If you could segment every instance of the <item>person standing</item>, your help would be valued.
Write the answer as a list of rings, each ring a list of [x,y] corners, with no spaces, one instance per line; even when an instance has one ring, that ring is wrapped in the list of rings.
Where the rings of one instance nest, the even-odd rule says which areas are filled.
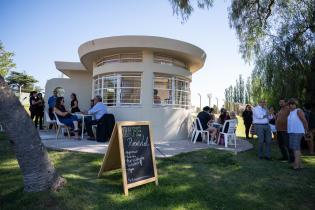
[[[53,93],[53,95],[49,97],[48,102],[48,113],[51,120],[54,120],[55,118],[54,114],[53,113],[53,112],[55,105],[57,97],[57,90],[54,90]],[[49,126],[49,129],[51,129],[53,125],[51,123]]]
[[[71,113],[81,112],[80,111],[80,110],[78,106],[78,102],[77,97],[75,93],[72,93],[71,96]]]
[[[250,139],[249,134],[250,128],[252,124],[253,119],[253,115],[252,110],[250,105],[248,104],[245,109],[243,113],[242,114],[243,121],[245,126],[245,129],[246,139]]]
[[[29,110],[30,112],[30,116],[32,120],[33,121],[36,115],[36,108],[37,104],[36,100],[37,96],[37,92],[36,91],[32,91],[30,94],[30,100],[29,98],[30,106]]]
[[[294,160],[294,156],[293,152],[294,151],[289,148],[289,137],[287,131],[287,124],[288,116],[290,112],[289,108],[284,99],[281,99],[279,102],[280,109],[278,113],[276,114],[275,123],[277,134],[277,138],[280,151],[282,155],[281,161],[286,160],[290,162],[291,164]]]
[[[270,106],[269,109],[269,113],[268,117],[269,121],[269,126],[271,127],[271,131],[274,137],[274,139],[278,138],[276,136],[276,129],[275,124],[276,114],[275,110],[273,106]]]
[[[311,109],[311,105],[309,104],[305,104],[304,107],[304,111],[305,117],[308,123],[309,133],[309,134],[304,137],[306,137],[305,139],[308,145],[310,155],[314,155],[314,143],[315,125],[315,117],[314,113]]]
[[[35,114],[35,126],[37,129],[38,125],[38,120],[39,122],[39,129],[42,130],[43,130],[43,121],[44,111],[45,103],[41,93],[38,93],[36,98],[35,100],[37,104],[36,103]]]
[[[271,156],[270,152],[271,148],[271,142],[272,138],[271,133],[271,129],[269,125],[268,112],[266,109],[266,104],[265,100],[262,99],[256,107],[254,107],[253,112],[253,123],[255,127],[256,135],[257,133],[259,143],[258,150],[258,155],[259,159],[263,159],[263,154],[264,144],[265,146],[265,159],[267,160],[271,160]]]
[[[290,99],[288,103],[289,105],[290,113],[288,117],[288,121],[287,128],[289,136],[289,147],[294,151],[294,155],[293,170],[297,170],[302,168],[301,159],[301,152],[300,148],[301,140],[303,136],[308,134],[308,124],[303,111],[301,109],[297,108],[297,100],[295,99]]]

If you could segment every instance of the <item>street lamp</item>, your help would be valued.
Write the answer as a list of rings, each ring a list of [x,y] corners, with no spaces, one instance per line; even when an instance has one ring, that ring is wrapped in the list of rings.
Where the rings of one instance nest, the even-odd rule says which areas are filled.
[[[219,110],[218,103],[218,98],[216,97],[217,106],[217,110]]]
[[[24,85],[24,84],[20,85],[19,86],[19,100],[21,100],[21,93],[22,91],[21,90]]]
[[[199,107],[201,111],[201,94],[200,93],[196,93],[199,95]]]
[[[212,94],[210,93],[208,94],[207,95],[209,102],[209,107],[211,107],[211,102]]]

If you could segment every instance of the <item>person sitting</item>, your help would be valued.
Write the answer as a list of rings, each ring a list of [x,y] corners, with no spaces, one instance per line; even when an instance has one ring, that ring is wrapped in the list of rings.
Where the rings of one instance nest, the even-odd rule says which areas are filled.
[[[237,124],[238,124],[238,120],[235,112],[233,111],[231,111],[229,116],[230,116],[231,121],[233,119],[234,121],[235,119]]]
[[[94,104],[94,99],[91,99],[90,102],[90,109],[93,108]]]
[[[80,110],[78,106],[78,102],[77,97],[75,93],[72,93],[70,97],[71,97],[71,113],[81,112],[80,111]]]
[[[67,111],[66,110],[64,106],[64,99],[63,97],[59,97],[56,99],[56,103],[54,108],[54,112],[58,117],[59,121],[69,127],[74,128],[75,137],[76,139],[80,139],[78,133],[79,133],[78,124],[78,118]]]
[[[222,108],[221,111],[221,113],[218,119],[218,123],[222,124],[223,125],[225,121],[230,119],[230,118],[229,114],[228,114],[226,109]]]
[[[201,112],[199,114],[198,112],[197,118],[199,118],[201,125],[203,130],[209,131],[210,135],[211,135],[211,139],[209,140],[214,140],[217,134],[217,129],[210,124],[213,123],[215,119],[214,120],[214,115],[213,115],[210,113],[214,110],[209,107],[210,106],[205,106]]]
[[[97,125],[98,121],[102,118],[103,115],[107,113],[107,109],[106,105],[102,103],[102,99],[101,96],[98,95],[94,97],[94,105],[88,112],[88,114],[95,115],[95,120],[92,120],[88,118],[87,119],[85,126],[86,124],[86,129],[89,136],[88,140],[95,140],[95,137],[92,130],[92,125]]]
[[[154,89],[154,104],[161,104],[161,100],[159,96],[158,95],[158,90],[156,89]]]
[[[55,116],[54,116],[53,112],[55,105],[57,97],[57,90],[54,90],[53,93],[53,95],[49,97],[48,102],[48,111],[49,117],[51,120],[55,120]],[[53,125],[54,124],[50,124],[49,127],[49,129],[52,129]]]

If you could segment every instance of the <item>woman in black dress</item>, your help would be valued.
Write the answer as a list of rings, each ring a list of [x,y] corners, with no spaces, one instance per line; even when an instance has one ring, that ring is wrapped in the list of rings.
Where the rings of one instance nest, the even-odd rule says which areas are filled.
[[[72,93],[71,96],[71,113],[81,112],[80,111],[80,110],[78,106],[78,102],[77,97],[75,93]]]
[[[41,131],[43,128],[43,120],[44,112],[45,102],[43,98],[41,93],[38,93],[36,98],[35,100],[36,104],[35,119],[35,126],[37,129],[38,125],[38,119],[39,121],[39,127]]]
[[[245,127],[246,139],[249,139],[250,138],[249,135],[250,128],[252,124],[253,119],[253,115],[252,110],[250,105],[248,105],[250,104],[246,105],[246,109],[244,111],[242,115]]]

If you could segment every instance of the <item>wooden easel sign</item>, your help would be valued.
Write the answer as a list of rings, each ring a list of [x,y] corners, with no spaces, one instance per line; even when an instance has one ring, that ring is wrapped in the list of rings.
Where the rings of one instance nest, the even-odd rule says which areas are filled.
[[[137,121],[133,122],[129,121],[122,121],[116,123],[110,140],[108,149],[104,157],[102,165],[98,174],[98,178],[105,172],[117,169],[122,169],[123,186],[125,195],[128,196],[128,190],[131,188],[148,183],[153,182],[158,186],[158,178],[153,144],[150,125],[148,121]]]

